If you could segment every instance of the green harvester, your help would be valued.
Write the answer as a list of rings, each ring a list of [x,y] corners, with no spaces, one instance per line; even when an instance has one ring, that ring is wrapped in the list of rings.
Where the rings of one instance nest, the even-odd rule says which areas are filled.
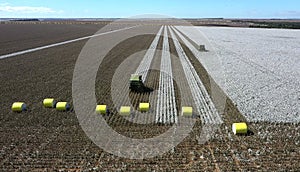
[[[139,92],[143,92],[145,87],[142,80],[142,75],[134,74],[132,74],[130,78],[129,89],[132,91]]]

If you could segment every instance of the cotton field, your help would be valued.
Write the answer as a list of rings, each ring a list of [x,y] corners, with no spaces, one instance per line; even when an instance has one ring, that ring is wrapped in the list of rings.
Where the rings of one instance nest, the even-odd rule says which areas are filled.
[[[288,122],[300,122],[300,40],[300,30],[271,29],[235,28],[211,27],[188,27],[180,26],[176,27],[197,44],[203,43],[203,38],[207,38],[212,49],[208,53],[217,53],[218,59],[209,58],[209,56],[200,56],[201,61],[207,70],[234,102],[245,117],[250,121]],[[217,72],[213,64],[209,62],[218,60],[222,66],[221,72]],[[224,80],[220,75],[223,74]]]

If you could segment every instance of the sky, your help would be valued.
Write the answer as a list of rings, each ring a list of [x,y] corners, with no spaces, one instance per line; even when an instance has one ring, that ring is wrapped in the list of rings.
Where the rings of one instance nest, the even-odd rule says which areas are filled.
[[[85,1],[81,0],[71,0],[73,1],[62,0],[0,0],[0,18],[128,18],[134,16],[148,14],[164,15],[169,17],[180,18],[295,18],[300,19],[300,0],[205,0],[147,0],[149,1],[141,0],[89,0]]]

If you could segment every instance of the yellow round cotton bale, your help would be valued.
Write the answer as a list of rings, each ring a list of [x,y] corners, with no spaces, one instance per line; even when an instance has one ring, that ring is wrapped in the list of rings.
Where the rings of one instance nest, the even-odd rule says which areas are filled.
[[[47,98],[43,100],[43,103],[44,107],[49,108],[54,108],[56,104],[55,100],[52,98]]]
[[[192,107],[184,106],[183,105],[181,115],[183,116],[187,116],[188,117],[192,116],[193,111]]]
[[[234,134],[246,134],[248,130],[247,124],[245,122],[241,122],[239,123],[233,123],[232,126],[232,130]]]
[[[106,114],[107,110],[107,106],[105,105],[97,105],[96,108],[96,113],[101,114]]]
[[[120,115],[125,116],[129,116],[131,111],[131,107],[129,106],[121,106],[120,111]]]
[[[26,110],[26,108],[27,108],[25,103],[23,102],[14,102],[12,105],[12,111],[17,112],[21,112]]]
[[[148,103],[140,103],[139,106],[139,110],[143,112],[145,112],[149,111],[150,104]]]
[[[66,102],[57,102],[56,106],[56,110],[63,111],[68,111],[70,109],[70,105]]]

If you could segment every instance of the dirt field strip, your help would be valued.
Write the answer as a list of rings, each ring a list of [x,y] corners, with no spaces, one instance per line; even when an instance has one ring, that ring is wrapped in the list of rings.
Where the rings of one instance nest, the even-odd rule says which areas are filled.
[[[148,72],[149,69],[154,56],[154,54],[156,50],[160,36],[162,32],[163,27],[161,27],[155,38],[147,51],[143,59],[140,64],[135,73],[137,74],[141,74],[143,82],[145,83]]]
[[[119,85],[123,85],[121,89],[114,89],[111,91],[116,92],[117,92],[118,97],[120,97],[120,99],[115,100],[115,104],[118,110],[121,106],[128,106],[132,103],[132,110],[137,108],[138,104],[143,100],[143,98],[147,97],[146,93],[142,93],[124,92],[124,90],[128,89],[128,83],[130,75],[134,73],[143,75],[142,76],[143,81],[144,83],[150,78],[146,79],[149,73],[150,66],[152,63],[157,47],[163,28],[164,27],[161,27],[154,38],[150,46],[146,52],[146,53],[142,55],[144,56],[141,60],[141,57],[135,57],[135,60],[134,60],[130,62],[132,64],[127,64],[122,67],[124,67],[129,68],[126,66],[131,66],[131,68],[126,70],[130,70],[130,72],[125,74],[129,76],[124,77],[124,73],[119,75],[123,75],[123,76],[119,76],[120,81],[118,81]],[[133,122],[146,124],[151,119],[141,118],[139,113],[137,113],[130,117],[130,121],[134,121]],[[149,95],[149,100],[151,108],[151,109],[155,109],[155,104],[156,106],[154,99],[154,93],[148,93]],[[150,115],[150,113],[146,112],[144,112],[145,116]],[[128,98],[128,93],[130,98],[129,100]]]
[[[201,117],[202,123],[207,124],[218,124],[222,123],[222,120],[218,113],[203,84],[196,72],[193,66],[189,60],[174,33],[171,28],[170,29],[174,44],[180,60],[183,67],[184,71],[186,77],[190,88],[193,94],[193,98],[195,102],[197,110],[198,115]]]
[[[13,57],[19,55],[20,55],[37,51],[45,49],[54,47],[71,43],[87,39],[103,35],[120,31],[125,30],[127,30],[138,26],[131,26],[133,27],[128,27],[111,31],[106,32],[93,35],[84,37],[71,40],[61,42],[44,46],[31,49],[21,51],[0,56],[0,60],[6,58]]]
[[[221,171],[217,161],[214,154],[213,150],[212,150],[210,145],[208,145],[208,148],[210,152],[215,166],[216,170],[214,171],[219,172]]]
[[[141,74],[142,76],[143,83],[147,82],[145,81],[149,79],[150,79],[148,74],[149,74],[150,71],[149,70],[153,60],[155,56],[155,52],[156,52],[161,35],[163,30],[163,26],[162,26],[156,35],[154,39],[146,53],[140,64],[137,69],[135,73],[137,74]],[[150,112],[145,112],[143,116],[142,123],[146,123],[153,122],[154,117],[150,117],[151,114],[153,114],[152,110],[156,108],[157,108],[155,103],[156,101],[156,97],[157,97],[154,92],[151,92],[149,95],[149,101],[151,109]],[[136,118],[138,118],[141,116],[137,115]],[[147,116],[150,118],[145,118]]]
[[[126,73],[126,77],[125,75],[121,76],[118,77],[119,81],[116,83],[114,84],[117,84],[121,86],[121,89],[119,88],[112,87],[111,93],[112,92],[117,93],[114,95],[116,95],[120,98],[114,100],[115,107],[119,110],[121,106],[128,106],[131,104],[129,103],[135,104],[135,102],[130,102],[130,99],[129,100],[127,96],[128,96],[128,91],[123,91],[128,89],[128,85],[130,76],[130,74]],[[134,67],[139,65],[139,61],[134,61],[134,65],[132,62],[131,66],[134,66],[133,69],[130,69],[131,74],[132,73],[136,72],[134,71]],[[135,96],[134,98],[132,97],[131,99],[134,100],[136,100]],[[120,72],[119,75],[122,75]]]
[[[156,110],[156,122],[163,123],[177,123],[177,114],[175,98],[175,93],[174,89],[173,78],[171,62],[169,45],[167,29],[166,25],[164,31],[163,45],[160,71],[161,69],[160,76],[157,105]]]

